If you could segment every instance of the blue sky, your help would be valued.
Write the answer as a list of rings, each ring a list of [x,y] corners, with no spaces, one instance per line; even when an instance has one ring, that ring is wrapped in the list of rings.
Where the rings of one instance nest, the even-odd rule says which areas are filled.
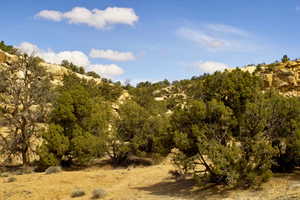
[[[155,81],[166,79],[173,80],[187,78],[207,72],[226,68],[279,60],[285,54],[292,58],[300,57],[300,28],[299,24],[300,14],[300,0],[255,0],[249,1],[241,0],[103,0],[2,0],[1,4],[0,21],[0,40],[21,48],[26,52],[34,51],[38,55],[50,62],[59,63],[63,58],[84,66],[88,70],[94,70],[104,76],[117,80],[130,79],[133,83],[146,80]]]

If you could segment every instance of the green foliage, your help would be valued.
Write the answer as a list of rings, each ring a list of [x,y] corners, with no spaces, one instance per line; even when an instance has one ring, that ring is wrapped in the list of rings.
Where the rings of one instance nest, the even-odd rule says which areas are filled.
[[[96,78],[101,78],[100,75],[99,76],[96,72],[90,71],[88,72],[84,75],[90,76]]]
[[[122,87],[119,85],[106,82],[101,82],[100,84],[92,80],[81,79],[76,76],[75,74],[70,74],[72,75],[65,76],[63,82],[64,80],[64,87],[59,90],[62,90],[72,88],[76,85],[81,85],[86,92],[93,98],[98,97],[104,98],[107,101],[115,101],[119,98],[123,91]]]
[[[256,94],[258,90],[262,88],[262,81],[258,77],[254,76],[247,72],[244,72],[239,69],[237,69],[231,72],[226,72],[222,73],[218,72],[211,76],[207,76],[204,80],[203,87],[205,88],[201,99],[205,100],[203,101],[208,101],[214,98],[220,101],[224,102],[224,104],[232,109],[236,117],[240,117],[238,116],[245,111],[245,105],[247,101],[252,101]]]
[[[271,172],[272,156],[274,155],[274,151],[267,139],[260,131],[265,127],[256,125],[255,127],[262,127],[253,132],[252,126],[246,126],[241,128],[246,133],[241,137],[235,137],[232,132],[240,122],[236,119],[232,110],[221,102],[214,99],[206,103],[199,101],[193,101],[184,108],[176,111],[172,117],[172,123],[175,133],[175,143],[180,152],[178,155],[181,156],[177,165],[181,166],[181,171],[192,172],[197,179],[204,178],[212,182],[227,184],[235,186],[238,185],[246,187],[259,184],[267,179]],[[247,104],[245,107],[245,114],[244,119],[249,119],[249,115],[257,109]],[[204,168],[204,171],[196,171],[200,168]],[[260,119],[255,121],[260,124]]]
[[[110,139],[110,149],[111,157],[114,163],[120,163],[124,161],[127,157],[129,153],[131,154],[144,156],[153,154],[157,153],[161,154],[165,154],[169,152],[170,147],[166,147],[166,145],[169,145],[172,140],[168,132],[168,126],[169,122],[167,117],[163,115],[153,115],[144,108],[132,101],[128,101],[121,105],[118,111],[119,116],[115,122],[116,126],[114,133]]]
[[[87,87],[76,80],[76,77],[71,75],[64,78],[64,86],[58,89],[58,94],[53,106],[54,107],[51,115],[50,126],[43,136],[44,140],[43,144],[40,149],[41,163],[47,166],[61,164],[86,164],[92,159],[98,157],[103,156],[106,150],[105,145],[106,138],[108,133],[109,123],[111,115],[111,106],[102,99],[95,95],[98,92],[94,92],[93,89]]]
[[[231,72],[217,73],[196,78],[184,84],[183,90],[188,91],[189,98],[194,100],[189,100],[184,104],[177,106],[174,113],[171,117],[172,130],[174,134],[174,141],[179,152],[175,155],[174,162],[181,173],[192,173],[196,179],[204,179],[217,183],[223,183],[231,185],[236,185],[248,187],[258,185],[272,176],[272,171],[290,171],[299,165],[299,156],[300,150],[299,146],[300,102],[298,98],[288,98],[278,95],[273,91],[267,91],[263,93],[260,79],[248,73],[237,70]],[[199,170],[203,167],[204,171]]]
[[[284,55],[281,60],[283,63],[287,62],[291,59],[286,55]]]
[[[83,67],[78,67],[80,66],[75,65],[71,62],[70,62],[67,60],[63,60],[61,64],[64,68],[65,67],[70,70],[76,73],[83,74],[85,74],[85,71]]]
[[[49,166],[55,166],[59,165],[61,160],[63,160],[64,155],[66,154],[69,148],[70,144],[68,137],[63,134],[64,131],[62,127],[58,125],[52,124],[50,124],[49,129],[48,131],[43,134],[43,139],[48,142],[44,142],[39,151],[40,160],[44,165]]]
[[[166,112],[166,106],[165,102],[161,101],[156,101],[155,98],[156,97],[155,93],[161,89],[169,85],[169,82],[167,80],[153,84],[149,82],[142,82],[137,85],[136,88],[132,88],[128,91],[133,97],[133,101],[134,101],[139,105],[144,108],[149,112],[152,114],[157,114]]]
[[[300,127],[300,103],[299,98],[292,97],[288,98],[278,95],[271,94],[269,101],[267,106],[271,116],[268,123],[267,132],[269,136],[272,140],[272,144],[274,148],[279,152],[274,158],[275,164],[273,167],[273,171],[287,172],[291,172],[294,168],[300,164],[300,139],[299,135]]]
[[[0,48],[1,50],[6,52],[10,54],[16,54],[17,53],[17,49],[10,45],[6,45],[4,41],[1,41],[0,44]]]

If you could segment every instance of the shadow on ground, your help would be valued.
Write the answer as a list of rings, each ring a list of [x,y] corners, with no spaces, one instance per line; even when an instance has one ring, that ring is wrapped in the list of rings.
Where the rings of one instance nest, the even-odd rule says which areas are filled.
[[[195,183],[196,182],[191,179],[185,180],[175,181],[171,179],[166,179],[165,181],[150,186],[144,187],[136,187],[135,189],[146,191],[150,193],[152,195],[160,196],[177,197],[188,199],[207,199],[208,197],[217,196],[224,198],[228,196],[230,189],[225,189],[221,187],[223,186],[217,186],[214,184],[208,184],[202,187],[197,187],[196,188]]]

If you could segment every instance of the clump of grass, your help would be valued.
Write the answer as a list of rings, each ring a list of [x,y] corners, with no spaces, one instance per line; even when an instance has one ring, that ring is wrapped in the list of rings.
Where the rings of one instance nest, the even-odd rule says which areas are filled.
[[[80,197],[85,195],[85,191],[81,189],[76,189],[71,193],[71,197],[73,198]]]
[[[100,188],[93,190],[92,197],[92,199],[101,199],[103,198],[107,195],[106,191]]]
[[[52,166],[50,167],[45,170],[45,174],[49,174],[58,173],[62,171],[61,167],[59,166]]]
[[[9,174],[7,173],[2,173],[1,172],[0,177],[9,177]]]
[[[17,179],[14,177],[8,177],[5,182],[8,183],[15,182]]]
[[[15,175],[21,175],[25,174],[21,171],[19,170],[15,172]]]

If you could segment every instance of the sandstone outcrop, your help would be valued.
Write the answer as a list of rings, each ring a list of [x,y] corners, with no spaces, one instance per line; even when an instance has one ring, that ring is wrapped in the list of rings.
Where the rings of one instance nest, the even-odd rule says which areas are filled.
[[[264,65],[256,66],[254,69],[253,66],[240,68],[242,69],[241,70],[250,72],[259,76],[263,79],[264,83],[264,87],[269,88],[273,88],[278,89],[280,93],[286,96],[300,96],[300,60],[293,60],[295,61],[290,61],[283,63],[281,62]]]

